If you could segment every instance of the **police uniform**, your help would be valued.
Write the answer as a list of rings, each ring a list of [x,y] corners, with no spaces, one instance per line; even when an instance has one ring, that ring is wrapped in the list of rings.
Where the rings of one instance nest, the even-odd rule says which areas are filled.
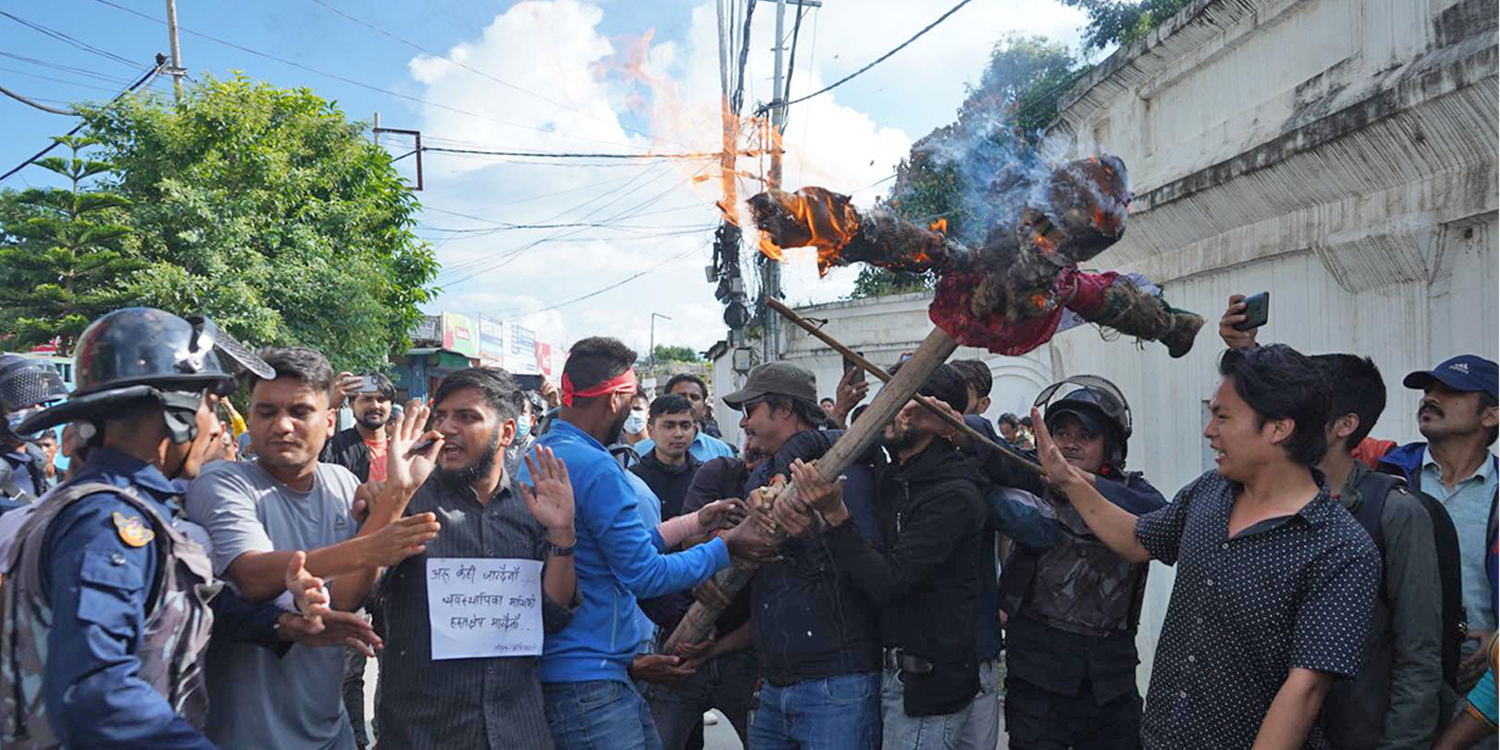
[[[120,451],[93,445],[73,478],[54,490],[23,524],[3,562],[6,573],[0,639],[0,699],[4,706],[0,747],[22,750],[67,747],[214,748],[200,730],[208,710],[202,663],[215,618],[209,602],[220,592],[206,551],[175,528],[177,488],[157,466]],[[207,319],[186,320],[158,310],[134,308],[109,313],[91,324],[78,339],[75,367],[79,388],[68,401],[21,421],[15,430],[19,435],[69,421],[89,423],[138,405],[155,406],[170,439],[179,446],[196,438],[196,414],[208,389],[223,392],[233,387],[233,377],[219,366],[218,350],[267,378],[275,371],[221,334]],[[275,607],[220,597],[235,605],[261,640],[274,642]]]
[[[15,355],[0,355],[0,417],[0,445],[14,446],[0,456],[0,514],[29,504],[46,491],[49,485],[44,470],[46,456],[33,444],[38,435],[18,432],[16,428],[29,417],[44,410],[47,404],[69,397],[68,389],[52,366],[46,362]]]

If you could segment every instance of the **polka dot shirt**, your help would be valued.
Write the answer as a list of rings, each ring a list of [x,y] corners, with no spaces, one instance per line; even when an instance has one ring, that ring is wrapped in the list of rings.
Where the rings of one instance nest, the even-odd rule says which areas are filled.
[[[1212,471],[1181,490],[1171,505],[1137,519],[1136,536],[1153,558],[1176,567],[1177,576],[1156,654],[1142,724],[1143,747],[1151,749],[1251,748],[1268,709],[1292,668],[1304,668],[1346,677],[1356,676],[1362,666],[1363,646],[1380,577],[1379,554],[1365,532],[1326,489],[1294,515],[1263,521],[1228,539],[1228,525],[1237,487]],[[1303,744],[1304,750],[1318,750],[1329,746],[1316,726]]]

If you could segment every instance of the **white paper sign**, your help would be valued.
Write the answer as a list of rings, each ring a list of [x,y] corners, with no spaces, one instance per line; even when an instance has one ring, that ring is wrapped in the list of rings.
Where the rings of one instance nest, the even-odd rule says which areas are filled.
[[[427,577],[432,656],[434,660],[540,655],[543,643],[541,572],[543,563],[537,560],[490,558],[427,558]]]

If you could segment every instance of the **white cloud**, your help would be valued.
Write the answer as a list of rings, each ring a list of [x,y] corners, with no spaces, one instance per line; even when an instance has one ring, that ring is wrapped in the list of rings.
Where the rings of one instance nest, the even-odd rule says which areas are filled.
[[[581,226],[459,234],[439,247],[444,293],[430,308],[508,317],[568,302],[650,269],[656,269],[609,292],[520,319],[557,346],[588,335],[613,335],[644,352],[648,345],[652,311],[672,316],[656,322],[656,341],[705,349],[724,334],[722,311],[702,273],[711,258],[709,227],[718,220],[713,204],[720,194],[715,161],[537,164],[537,159],[462,156],[427,154],[424,225],[447,228],[484,227],[499,223],[624,225],[627,229]],[[453,46],[446,55],[544,98],[506,86],[441,59],[421,56],[408,65],[424,99],[475,113],[477,118],[430,105],[423,109],[423,143],[441,146],[548,152],[717,151],[721,144],[718,55],[713,4],[695,6],[682,39],[608,38],[601,29],[611,8],[572,0],[525,0],[499,15],[472,39]],[[857,203],[868,204],[890,186],[860,190],[889,176],[915,137],[951,120],[968,80],[978,76],[993,44],[1006,31],[1023,26],[1052,33],[1081,24],[1079,13],[1051,3],[1016,3],[974,3],[919,41],[842,89],[793,107],[785,144],[785,185],[792,188],[812,183],[855,194]],[[947,8],[949,4],[867,0],[857,3],[829,3],[816,23],[805,19],[799,44],[793,97],[822,86],[891,48]],[[784,267],[787,296],[794,301],[834,299],[849,292],[858,269],[838,269],[822,280],[807,256]],[[746,111],[768,97],[774,13],[764,4],[756,14],[747,73]],[[755,178],[740,179],[741,198],[762,188]],[[761,175],[761,159],[741,159],[740,170]],[[631,131],[623,122],[642,125],[652,137]],[[483,221],[443,213],[436,208],[481,217]],[[755,253],[753,236],[743,252]]]

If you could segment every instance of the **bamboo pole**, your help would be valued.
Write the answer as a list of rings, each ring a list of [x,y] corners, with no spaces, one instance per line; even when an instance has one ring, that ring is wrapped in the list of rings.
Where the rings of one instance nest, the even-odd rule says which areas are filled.
[[[941,329],[935,328],[916,349],[912,356],[878,393],[860,420],[845,433],[814,466],[820,475],[833,482],[880,438],[884,427],[916,393],[934,371],[956,351],[958,344]],[[666,652],[671,654],[682,643],[698,643],[713,635],[714,622],[754,574],[756,563],[736,562],[693,590],[695,601],[665,644]],[[785,542],[787,535],[779,526],[770,533],[776,547]],[[783,494],[798,492],[793,482],[783,490]],[[759,523],[752,516],[744,523]]]

